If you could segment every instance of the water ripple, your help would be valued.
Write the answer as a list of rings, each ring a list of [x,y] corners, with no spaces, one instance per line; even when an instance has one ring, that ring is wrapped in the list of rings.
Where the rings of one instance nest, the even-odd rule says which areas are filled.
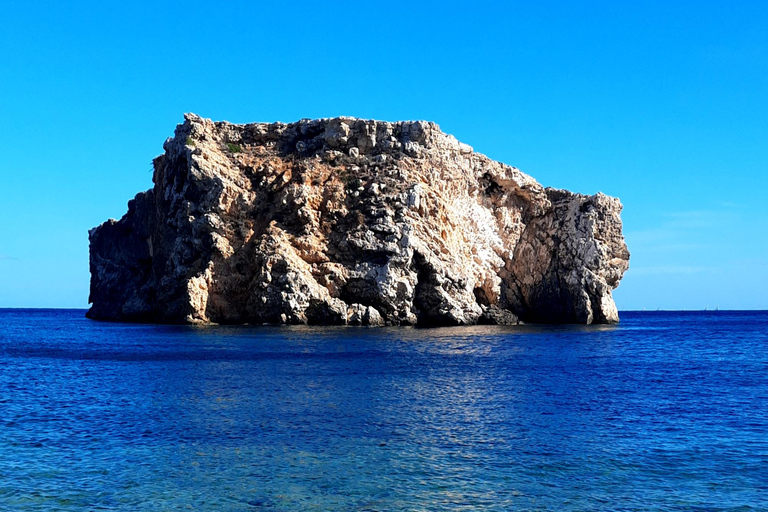
[[[618,327],[535,326],[452,329],[278,328],[153,326],[90,322],[78,311],[0,311],[0,510],[189,510],[274,511],[325,510],[378,511],[489,510],[641,511],[654,510],[706,511],[768,510],[768,313],[627,313]]]

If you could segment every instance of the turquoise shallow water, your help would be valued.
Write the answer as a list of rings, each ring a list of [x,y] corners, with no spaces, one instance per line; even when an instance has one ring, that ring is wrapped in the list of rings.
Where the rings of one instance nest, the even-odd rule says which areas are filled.
[[[0,510],[230,510],[234,511],[643,510],[768,510],[768,312],[624,313],[619,327],[544,326],[419,329],[216,327],[151,326],[93,322],[72,310],[0,310]]]

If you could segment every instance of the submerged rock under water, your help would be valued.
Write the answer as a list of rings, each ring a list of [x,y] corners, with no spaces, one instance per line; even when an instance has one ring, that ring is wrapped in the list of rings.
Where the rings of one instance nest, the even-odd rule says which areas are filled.
[[[164,146],[165,153],[154,160],[154,188],[135,196],[122,220],[110,220],[90,231],[91,318],[170,323],[257,323],[387,325],[460,325],[480,323],[514,324],[518,321],[560,323],[617,323],[618,313],[611,294],[628,267],[629,255],[622,233],[620,201],[600,193],[590,196],[544,187],[520,170],[482,156],[429,122],[389,122],[344,118],[238,125],[188,115]]]

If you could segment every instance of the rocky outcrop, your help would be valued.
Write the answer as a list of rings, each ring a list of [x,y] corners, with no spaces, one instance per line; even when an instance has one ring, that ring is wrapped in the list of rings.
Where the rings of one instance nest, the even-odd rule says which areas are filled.
[[[523,321],[557,323],[617,323],[618,315],[611,293],[628,267],[629,254],[623,239],[619,200],[600,194],[589,196],[543,187],[518,169],[486,158],[427,122],[384,122],[345,118],[307,120],[291,123],[233,125],[189,115],[164,146],[165,153],[154,160],[153,188],[134,197],[121,221],[111,220],[90,231],[91,318],[151,322],[394,325],[460,325],[480,323],[509,324]]]

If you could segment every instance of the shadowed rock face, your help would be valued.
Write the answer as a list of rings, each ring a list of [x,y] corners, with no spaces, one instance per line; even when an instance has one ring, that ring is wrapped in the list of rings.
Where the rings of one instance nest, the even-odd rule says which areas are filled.
[[[111,220],[90,231],[91,318],[170,323],[256,323],[386,325],[462,325],[479,323],[512,324],[520,320],[553,323],[617,323],[618,315],[611,293],[628,267],[629,253],[623,239],[619,200],[600,194],[589,196],[544,187],[515,168],[488,159],[427,122],[384,122],[344,118],[238,125],[208,120],[189,114],[164,146],[165,153],[154,160],[154,187],[129,202],[127,214],[119,221]]]

